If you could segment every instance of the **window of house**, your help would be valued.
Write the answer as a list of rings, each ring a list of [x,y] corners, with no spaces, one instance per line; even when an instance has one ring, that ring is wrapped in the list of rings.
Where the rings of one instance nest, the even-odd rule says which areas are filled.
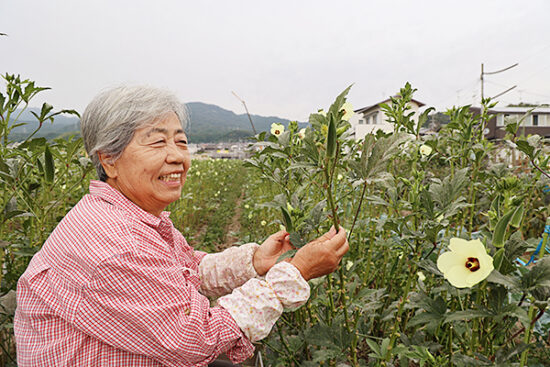
[[[359,120],[358,124],[363,125],[361,124],[365,124],[365,120],[363,119],[359,119]]]
[[[536,126],[540,125],[538,123],[538,115],[532,115],[532,126]]]
[[[497,114],[497,118],[496,122],[497,126],[500,126],[498,127],[504,126],[504,122],[505,118],[506,115],[499,114],[498,116]]]

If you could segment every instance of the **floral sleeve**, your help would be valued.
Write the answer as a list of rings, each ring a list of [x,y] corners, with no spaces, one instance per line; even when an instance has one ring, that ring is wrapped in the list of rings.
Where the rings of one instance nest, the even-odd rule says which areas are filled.
[[[295,309],[303,305],[308,300],[310,293],[309,285],[303,278],[297,268],[287,262],[282,262],[272,267],[265,276],[265,280],[257,279],[251,279],[242,286],[235,289],[231,294],[218,298],[218,305],[226,309],[231,315],[245,335],[252,341],[257,341],[266,337],[277,320],[285,309]]]
[[[219,253],[209,254],[203,257],[199,265],[199,274],[201,282],[201,293],[206,296],[215,298],[229,293],[234,289],[242,285],[251,278],[258,276],[253,266],[252,261],[253,256],[259,245],[255,243],[249,243],[239,246],[231,247]]]

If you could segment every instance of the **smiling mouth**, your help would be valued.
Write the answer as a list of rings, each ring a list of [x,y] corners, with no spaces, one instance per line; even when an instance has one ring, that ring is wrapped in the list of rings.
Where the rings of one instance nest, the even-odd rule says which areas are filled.
[[[180,173],[175,173],[167,175],[161,176],[160,175],[159,179],[165,182],[178,182],[181,180],[182,174]]]

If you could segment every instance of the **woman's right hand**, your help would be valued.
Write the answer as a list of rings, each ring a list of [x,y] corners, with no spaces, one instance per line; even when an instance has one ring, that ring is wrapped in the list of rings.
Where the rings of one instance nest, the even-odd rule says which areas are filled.
[[[349,245],[346,236],[346,232],[342,227],[337,234],[334,225],[330,230],[322,236],[299,249],[290,262],[299,270],[302,276],[306,281],[315,278],[328,274],[336,270],[341,259],[349,249]]]

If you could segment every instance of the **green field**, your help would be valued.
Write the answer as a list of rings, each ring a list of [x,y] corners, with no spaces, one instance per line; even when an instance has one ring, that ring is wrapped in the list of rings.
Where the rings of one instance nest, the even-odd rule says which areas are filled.
[[[385,110],[395,124],[394,134],[370,136],[360,143],[349,138],[350,127],[344,116],[345,92],[326,113],[313,113],[305,133],[292,123],[279,135],[260,134],[255,142],[256,152],[249,161],[194,160],[181,199],[169,207],[174,224],[197,250],[216,251],[232,245],[251,241],[260,242],[283,227],[291,233],[291,241],[298,247],[317,237],[336,222],[348,230],[350,249],[335,274],[311,281],[312,297],[304,307],[284,314],[267,338],[259,344],[266,366],[544,366],[550,363],[549,341],[550,319],[546,313],[550,295],[550,264],[543,249],[535,265],[523,266],[516,259],[527,260],[541,239],[546,243],[545,225],[548,217],[548,148],[543,138],[517,136],[518,125],[508,124],[508,143],[517,147],[521,160],[512,165],[499,161],[495,152],[502,147],[485,139],[482,132],[488,116],[473,115],[466,106],[447,111],[450,121],[436,136],[419,136],[423,115],[417,123],[406,106],[414,91],[408,84]],[[31,139],[18,146],[7,141],[9,113],[20,105],[3,101],[0,154],[0,230],[1,292],[2,298],[0,342],[2,364],[13,365],[15,356],[13,337],[13,291],[28,262],[66,212],[86,193],[89,180],[95,176],[80,139]],[[495,266],[491,274],[462,289],[455,287],[437,261],[452,239],[480,240]],[[4,95],[14,100],[13,88],[30,88],[24,81],[10,79]],[[54,111],[49,109],[40,118],[47,119]]]

